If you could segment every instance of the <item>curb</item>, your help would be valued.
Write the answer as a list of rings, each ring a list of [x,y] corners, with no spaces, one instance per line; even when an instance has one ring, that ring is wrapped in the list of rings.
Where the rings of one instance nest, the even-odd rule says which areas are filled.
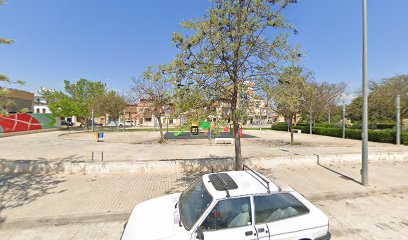
[[[2,133],[0,134],[0,138],[10,137],[17,136],[33,134],[38,133],[42,133],[49,132],[58,131],[61,129],[59,128],[51,128],[49,129],[34,130],[28,131],[23,131],[7,133]]]
[[[118,173],[125,172],[130,173],[157,172],[177,171],[188,172],[207,172],[212,170],[217,171],[233,170],[235,162],[233,158],[204,158],[206,159],[184,160],[141,161],[119,161],[97,162],[73,162],[51,161],[19,160],[0,160],[0,173],[20,173],[43,174],[74,174],[78,173],[82,174],[103,173]],[[315,166],[318,164],[323,164],[328,165],[342,163],[352,163],[360,160],[361,154],[338,154],[336,155],[320,155],[298,156],[300,155],[282,157],[268,158],[253,158],[245,159],[244,163],[253,168],[264,169],[271,169],[284,166],[292,167],[299,166]],[[398,162],[408,162],[408,151],[404,152],[381,152],[369,155],[369,162],[387,162],[391,163]]]

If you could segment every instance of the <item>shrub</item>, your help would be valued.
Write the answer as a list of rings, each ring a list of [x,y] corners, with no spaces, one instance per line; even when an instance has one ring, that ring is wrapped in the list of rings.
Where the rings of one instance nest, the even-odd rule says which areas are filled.
[[[396,143],[396,131],[388,130],[368,130],[368,140],[370,141],[386,143]],[[342,128],[334,128],[316,127],[312,129],[314,134],[335,137],[342,138]],[[345,137],[349,139],[353,139],[360,140],[362,139],[362,130],[358,129],[346,129],[345,133]],[[288,131],[288,125],[285,123],[281,123],[272,125],[272,130],[284,131]],[[309,133],[309,126],[305,126],[304,124],[300,124],[294,127],[294,129],[300,129],[304,133]],[[401,135],[401,143],[407,145],[408,145],[408,133],[403,132]]]
[[[272,124],[271,128],[272,130],[283,131],[288,131],[288,124],[286,123],[275,123],[277,124]]]
[[[402,133],[401,136],[401,143],[405,145],[408,145],[408,133]]]

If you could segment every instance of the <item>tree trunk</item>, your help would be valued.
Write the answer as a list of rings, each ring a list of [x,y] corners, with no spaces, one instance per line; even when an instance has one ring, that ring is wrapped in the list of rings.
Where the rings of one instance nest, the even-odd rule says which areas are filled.
[[[232,98],[231,111],[232,109],[233,125],[234,129],[233,132],[235,136],[235,170],[239,171],[242,167],[241,145],[240,141],[239,126],[239,120],[237,115],[237,111],[238,89],[238,83],[234,82],[234,90]]]
[[[291,142],[290,142],[292,146],[294,143],[294,134],[292,120],[293,120],[293,116],[291,116],[289,120],[289,125],[291,137]]]
[[[159,114],[157,115],[156,116],[157,120],[158,119],[160,134],[160,143],[164,143],[163,127],[162,124],[161,115]]]

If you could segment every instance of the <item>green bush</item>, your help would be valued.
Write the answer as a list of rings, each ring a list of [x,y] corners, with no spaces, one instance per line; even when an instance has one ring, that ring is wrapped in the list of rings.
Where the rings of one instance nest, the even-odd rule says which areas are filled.
[[[368,141],[387,143],[396,143],[396,131],[388,130],[368,130]],[[312,129],[314,134],[335,137],[342,138],[342,128],[334,128],[316,127]],[[362,139],[362,130],[358,129],[346,129],[345,133],[345,137],[349,139],[353,139],[360,140]],[[288,127],[286,123],[281,123],[272,125],[272,130],[284,131],[288,131]],[[294,126],[294,129],[300,129],[304,133],[309,133],[310,127],[303,124],[299,124],[296,126]],[[401,133],[401,143],[407,145],[408,145],[408,133]]]
[[[405,145],[408,145],[408,133],[402,133],[401,136],[401,143]]]
[[[275,123],[277,124],[273,124],[271,127],[272,130],[283,131],[288,131],[288,124],[286,123]]]
[[[387,123],[376,123],[374,124],[369,124],[368,128],[372,130],[374,130],[378,129],[379,130],[388,129],[392,130],[393,128],[394,130],[395,124]],[[350,128],[355,129],[362,129],[362,124],[359,122],[354,122],[352,127]]]

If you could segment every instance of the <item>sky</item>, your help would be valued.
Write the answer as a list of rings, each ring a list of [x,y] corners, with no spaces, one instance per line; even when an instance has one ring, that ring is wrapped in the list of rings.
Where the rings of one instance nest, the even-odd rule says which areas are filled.
[[[77,81],[81,78],[107,83],[109,88],[120,90],[128,89],[131,85],[131,77],[140,75],[148,66],[168,62],[172,60],[177,51],[171,42],[172,33],[179,30],[179,22],[204,15],[210,5],[208,0],[114,0],[38,0],[34,1],[8,0],[7,5],[0,7],[0,37],[15,39],[14,45],[0,45],[0,73],[6,75],[12,80],[22,79],[28,83],[21,88],[32,92],[42,87],[63,90],[63,80]],[[286,9],[286,17],[300,33],[291,36],[291,43],[301,44],[305,54],[303,65],[314,72],[318,82],[347,82],[349,94],[361,90],[362,68],[362,0],[298,0],[298,4],[293,4]],[[408,0],[368,0],[368,22],[369,80],[376,80],[401,74],[408,74],[408,49],[407,44]]]

